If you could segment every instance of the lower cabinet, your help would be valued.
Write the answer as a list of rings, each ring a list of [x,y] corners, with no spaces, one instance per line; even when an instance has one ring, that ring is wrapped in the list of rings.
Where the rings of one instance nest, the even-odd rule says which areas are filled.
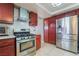
[[[44,20],[44,42],[54,44],[56,44],[56,23],[55,19],[49,18],[51,19],[48,18]]]
[[[36,35],[36,49],[37,51],[40,47],[41,49],[41,35]]]
[[[8,46],[0,48],[0,56],[15,56],[15,49],[14,48],[16,47],[12,46]]]
[[[15,38],[11,38],[13,39],[4,39],[0,40],[0,56],[15,56],[16,55],[16,51],[14,50],[16,50],[15,45]]]

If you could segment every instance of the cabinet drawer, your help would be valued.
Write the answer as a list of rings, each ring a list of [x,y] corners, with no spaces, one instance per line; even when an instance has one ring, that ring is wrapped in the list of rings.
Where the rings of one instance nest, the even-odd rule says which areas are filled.
[[[41,35],[36,35],[36,50],[38,50],[41,46]]]
[[[5,46],[7,47],[0,48],[0,56],[15,56],[15,46]]]
[[[0,47],[2,47],[10,45],[15,45],[15,39],[3,39],[1,40],[0,41]]]

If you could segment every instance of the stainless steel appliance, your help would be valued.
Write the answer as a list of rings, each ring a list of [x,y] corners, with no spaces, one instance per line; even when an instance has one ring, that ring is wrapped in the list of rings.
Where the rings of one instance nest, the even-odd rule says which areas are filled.
[[[20,12],[19,19],[20,21],[27,22],[29,19],[29,11],[28,10],[24,8],[20,8]]]
[[[36,48],[35,39],[35,35],[33,35],[31,36],[29,32],[15,32],[14,34],[16,37],[16,53],[17,51],[16,55],[20,56],[24,56],[29,55],[30,56],[31,54],[31,56],[36,54]]]
[[[79,42],[78,44],[79,40],[79,33],[78,35],[79,29],[77,28],[79,28],[78,24],[79,26],[79,18],[78,20],[79,16],[77,15],[73,16],[72,16],[59,19],[56,21],[56,46],[63,49],[76,53],[78,53],[79,49]]]
[[[7,36],[8,34],[8,27],[6,26],[0,26],[0,36]]]

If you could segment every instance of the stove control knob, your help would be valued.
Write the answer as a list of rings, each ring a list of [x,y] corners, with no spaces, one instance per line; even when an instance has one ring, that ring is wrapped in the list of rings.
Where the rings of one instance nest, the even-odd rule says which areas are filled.
[[[24,37],[23,39],[25,39]]]

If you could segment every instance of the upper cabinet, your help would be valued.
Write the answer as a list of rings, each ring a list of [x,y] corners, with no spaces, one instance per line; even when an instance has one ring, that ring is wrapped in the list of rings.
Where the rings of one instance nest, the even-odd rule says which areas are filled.
[[[0,23],[13,23],[13,17],[14,9],[14,5],[10,3],[0,3]]]
[[[37,26],[37,18],[38,18],[36,13],[32,12],[30,12],[29,15],[30,19],[29,24],[31,26]]]

